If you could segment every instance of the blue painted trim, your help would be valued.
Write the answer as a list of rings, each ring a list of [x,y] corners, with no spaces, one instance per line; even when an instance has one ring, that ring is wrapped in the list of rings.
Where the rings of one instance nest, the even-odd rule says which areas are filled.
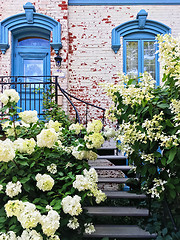
[[[52,18],[48,16],[42,14],[36,13],[32,4],[32,6],[29,11],[30,11],[30,14],[27,19],[27,13],[23,13],[12,16],[7,18],[0,23],[0,49],[1,49],[3,53],[5,53],[9,45],[8,34],[9,31],[16,32],[18,32],[16,31],[23,32],[25,28],[26,29],[36,28],[40,30],[38,31],[52,32],[53,37],[52,38],[52,47],[55,46],[55,50],[57,54],[60,48],[62,48],[61,37],[61,26],[59,22]]]
[[[150,20],[146,20],[145,23],[144,28],[142,28],[142,25],[139,25],[139,19],[136,20],[134,20],[126,22],[116,27],[112,30],[112,49],[113,49],[115,53],[117,53],[121,45],[120,42],[120,37],[124,37],[130,35],[128,34],[137,33],[141,33],[145,34],[147,33],[154,34],[155,37],[158,34],[167,34],[171,33],[171,29],[167,26],[166,25],[156,21]],[[140,13],[142,11],[141,9]]]
[[[105,5],[180,5],[180,0],[69,0],[68,4],[71,5]]]

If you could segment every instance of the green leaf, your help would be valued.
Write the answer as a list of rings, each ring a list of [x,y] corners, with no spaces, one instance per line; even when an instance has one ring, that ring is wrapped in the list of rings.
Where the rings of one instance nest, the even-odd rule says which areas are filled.
[[[177,151],[176,148],[174,148],[170,150],[169,157],[167,163],[168,164],[169,164],[173,161]]]
[[[176,196],[176,192],[174,190],[170,190],[170,195],[174,200]]]

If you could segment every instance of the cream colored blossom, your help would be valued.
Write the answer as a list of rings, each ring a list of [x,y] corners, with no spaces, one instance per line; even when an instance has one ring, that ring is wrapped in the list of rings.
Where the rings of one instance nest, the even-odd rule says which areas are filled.
[[[80,204],[81,199],[82,198],[77,195],[73,196],[75,197],[68,196],[64,198],[63,198],[62,202],[61,202],[64,213],[69,214],[72,216],[78,216],[82,211],[81,202]]]
[[[15,183],[9,182],[6,186],[6,191],[5,191],[7,196],[11,197],[12,198],[22,192],[22,184],[18,181]]]
[[[11,231],[6,232],[8,233],[4,233],[0,232],[0,240],[17,240],[15,232]]]
[[[99,120],[94,120],[93,118],[92,122],[88,122],[87,127],[87,132],[90,133],[90,132],[99,133],[102,129],[103,125],[101,121]]]
[[[43,174],[37,174],[35,178],[37,182],[36,186],[41,190],[44,191],[49,191],[53,188],[54,184],[54,179],[49,175],[45,174],[41,175]]]
[[[48,236],[53,236],[57,229],[59,228],[60,224],[60,216],[56,211],[52,210],[50,210],[47,215],[48,216],[42,215],[40,221],[40,222],[42,226],[43,233]]]
[[[85,230],[86,235],[87,234],[91,234],[96,231],[94,225],[91,223],[86,223],[84,224]]]
[[[0,101],[5,105],[9,102],[13,103],[12,102],[18,103],[16,102],[18,102],[20,98],[18,92],[14,89],[6,89],[8,90],[4,90],[4,92],[0,94]]]
[[[31,154],[34,152],[34,147],[35,149],[36,144],[35,140],[33,138],[29,139],[25,139],[19,138],[13,142],[14,146],[14,148],[20,152],[20,153],[24,153]]]
[[[108,139],[115,137],[116,131],[112,128],[108,127],[110,126],[105,126],[104,129],[104,133],[103,131],[104,136]]]
[[[73,183],[73,187],[77,189],[79,190],[77,191],[81,191],[88,190],[90,188],[90,184],[91,184],[87,178],[85,176],[81,175],[76,175],[76,179]]]
[[[161,179],[156,179],[156,177],[153,181],[153,183],[154,183],[152,188],[147,190],[147,193],[152,195],[150,196],[153,198],[157,197],[155,198],[160,198],[160,194],[165,190],[165,186],[164,186],[167,182],[168,181],[164,181]]]
[[[8,139],[7,139],[3,141],[1,139],[0,142],[0,162],[7,162],[12,161],[15,157],[15,152],[13,146],[13,142]]]
[[[154,154],[146,154],[142,153],[141,155],[141,159],[142,159],[147,162],[149,162],[153,164],[155,164],[155,161]]]
[[[77,123],[75,124],[71,124],[69,128],[69,130],[74,131],[75,131],[76,134],[79,134],[82,129],[84,128],[82,124]]]
[[[21,235],[22,236],[17,237],[17,240],[43,240],[43,238],[37,231],[33,230],[31,230],[27,229],[23,231]]]
[[[0,191],[4,190],[3,189],[3,185],[0,184]]]
[[[57,143],[58,138],[58,134],[54,131],[56,130],[52,128],[50,129],[43,129],[39,135],[37,135],[37,145],[40,147],[45,147],[52,148],[54,145],[56,141]]]
[[[60,240],[60,239],[58,235],[52,235],[54,236],[51,236],[47,239],[50,240]]]
[[[57,165],[53,163],[51,165],[47,166],[47,169],[50,173],[55,174],[57,173]]]
[[[50,120],[49,122],[44,125],[49,129],[51,128],[55,129],[56,132],[59,132],[62,128],[61,129],[62,123],[60,123],[57,121]]]
[[[6,122],[1,124],[2,125],[2,129],[5,131],[5,133],[7,136],[15,136],[15,130],[17,134],[19,133],[19,129],[17,129],[16,127],[18,126],[20,126],[20,123],[19,122],[15,122],[15,128],[14,128],[14,124],[12,123],[12,124],[10,124],[10,121],[6,121]],[[15,129],[16,128],[16,130]]]
[[[86,151],[85,156],[86,159],[89,160],[96,160],[97,158],[97,154],[91,150],[90,151]]]
[[[74,230],[78,228],[80,226],[77,218],[74,217],[70,219],[67,225],[69,228]]]
[[[104,139],[102,135],[100,133],[94,132],[96,133],[90,134],[88,137],[87,134],[84,138],[86,142],[86,145],[88,149],[96,148],[96,149],[100,148],[103,143],[104,143]]]
[[[30,111],[32,110],[28,110],[28,111],[21,112],[20,111],[19,116],[22,120],[22,121],[26,123],[26,124],[35,123],[38,121],[37,112],[36,110]]]
[[[18,217],[20,214],[24,209],[24,205],[22,201],[16,200],[10,200],[5,204],[4,208],[5,206],[5,210],[8,217],[10,217],[14,216]]]

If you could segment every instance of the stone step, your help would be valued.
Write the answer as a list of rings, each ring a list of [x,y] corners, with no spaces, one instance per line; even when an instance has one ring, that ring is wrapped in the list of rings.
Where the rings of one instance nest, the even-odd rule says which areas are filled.
[[[102,155],[100,156],[98,155],[97,159],[101,159],[114,160],[123,160],[127,159],[127,157],[120,155]]]
[[[103,191],[109,199],[110,198],[114,198],[112,199],[116,198],[121,199],[123,198],[124,199],[146,199],[147,197],[145,194],[141,194],[131,193],[124,191]]]
[[[133,168],[129,166],[127,166],[122,165],[116,166],[112,165],[114,166],[95,166],[91,165],[91,167],[96,169],[97,170],[114,170],[129,171],[131,169]]]
[[[132,216],[136,217],[140,216],[144,217],[149,216],[149,210],[144,208],[138,209],[134,207],[103,207],[95,206],[93,207],[84,207],[86,208],[83,208],[87,210],[89,214],[96,216]]]
[[[128,239],[149,239],[153,239],[157,237],[157,235],[155,234],[151,234],[148,232],[142,229],[137,226],[133,225],[95,225],[95,232],[91,234],[84,234],[84,237],[91,238],[100,238],[107,237],[111,238]]]
[[[127,180],[129,180],[129,178],[113,178],[103,177],[99,177],[98,179],[98,183],[117,183],[121,184],[122,183],[126,183]]]

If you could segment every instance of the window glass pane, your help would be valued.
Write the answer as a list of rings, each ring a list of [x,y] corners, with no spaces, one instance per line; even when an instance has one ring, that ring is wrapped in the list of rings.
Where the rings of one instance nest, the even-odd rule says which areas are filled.
[[[154,41],[145,41],[144,44],[144,71],[146,71],[150,73],[155,80],[155,46]]]
[[[18,41],[18,46],[32,46],[36,47],[37,46],[46,47],[50,47],[50,43],[49,40],[41,38],[24,38],[19,40]]]
[[[43,82],[43,60],[29,59],[25,60],[24,61],[24,76],[42,76],[40,77],[39,77],[34,78],[34,77],[33,78],[29,77],[26,78],[26,82],[36,81],[37,82]]]
[[[136,41],[132,42],[134,41],[127,41],[126,44],[126,74],[131,78],[136,78],[138,75],[138,42]]]

